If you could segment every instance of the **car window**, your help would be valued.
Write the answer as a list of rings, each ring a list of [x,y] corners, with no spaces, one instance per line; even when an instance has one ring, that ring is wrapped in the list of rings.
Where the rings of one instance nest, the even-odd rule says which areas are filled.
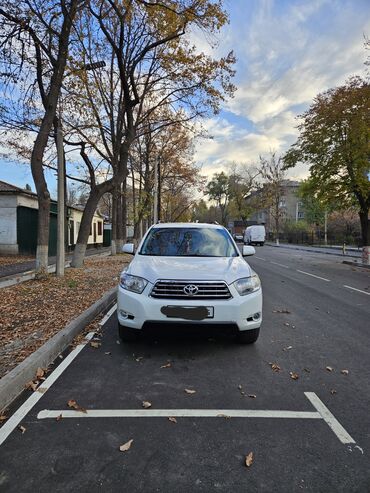
[[[151,230],[145,240],[140,252],[141,255],[176,256],[224,257],[234,257],[239,255],[233,244],[227,232],[223,229],[209,228],[156,228]]]

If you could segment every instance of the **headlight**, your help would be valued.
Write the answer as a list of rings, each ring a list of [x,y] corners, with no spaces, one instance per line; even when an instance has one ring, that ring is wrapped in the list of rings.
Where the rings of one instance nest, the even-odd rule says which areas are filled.
[[[254,274],[250,277],[246,278],[242,278],[238,280],[233,283],[236,289],[241,296],[243,296],[252,293],[256,291],[261,288],[261,283],[259,278],[257,274]]]
[[[127,274],[126,272],[122,272],[120,279],[120,286],[124,289],[126,289],[133,292],[141,294],[145,288],[148,283],[148,281],[140,277]]]

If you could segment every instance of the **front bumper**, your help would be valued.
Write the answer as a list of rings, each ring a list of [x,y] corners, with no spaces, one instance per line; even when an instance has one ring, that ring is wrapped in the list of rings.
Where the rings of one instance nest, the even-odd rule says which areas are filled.
[[[117,313],[119,324],[136,329],[141,329],[146,321],[157,322],[182,322],[205,325],[210,324],[236,324],[240,331],[250,330],[260,327],[262,320],[262,289],[250,294],[244,296],[240,296],[233,285],[228,285],[233,298],[226,300],[201,300],[184,299],[180,300],[168,299],[160,299],[149,297],[153,285],[148,283],[143,293],[139,294],[128,291],[119,286],[117,296]],[[168,305],[175,306],[210,306],[214,307],[214,314],[213,318],[208,318],[201,321],[195,321],[185,320],[181,318],[169,318],[161,312],[161,308]],[[253,315],[260,312],[260,316],[258,320],[253,320]]]

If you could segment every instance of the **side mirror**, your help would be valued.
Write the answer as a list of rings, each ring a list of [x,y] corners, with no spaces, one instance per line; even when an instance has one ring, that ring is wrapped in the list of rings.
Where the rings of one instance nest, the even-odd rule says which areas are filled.
[[[242,251],[242,255],[245,256],[250,256],[256,254],[254,246],[244,245]]]
[[[122,248],[122,252],[125,253],[133,255],[134,253],[135,247],[133,243],[125,243]]]

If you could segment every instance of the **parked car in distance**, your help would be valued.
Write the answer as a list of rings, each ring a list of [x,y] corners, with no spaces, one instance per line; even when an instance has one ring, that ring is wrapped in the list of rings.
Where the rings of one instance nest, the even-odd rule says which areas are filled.
[[[234,233],[233,237],[236,242],[243,242],[243,239],[244,237],[242,233]]]
[[[244,236],[244,244],[247,245],[258,245],[263,246],[265,241],[266,234],[264,225],[253,225],[246,228]]]
[[[239,340],[244,343],[253,343],[258,339],[262,318],[262,291],[259,277],[242,257],[255,254],[254,247],[244,246],[241,253],[227,230],[221,225],[193,223],[168,223],[154,225],[148,230],[135,253],[133,244],[124,245],[123,252],[134,254],[133,260],[121,274],[117,298],[117,311],[120,337],[124,340],[132,340],[144,328],[151,325],[180,324],[190,324],[199,326],[200,330],[204,326],[226,325],[237,329]]]

